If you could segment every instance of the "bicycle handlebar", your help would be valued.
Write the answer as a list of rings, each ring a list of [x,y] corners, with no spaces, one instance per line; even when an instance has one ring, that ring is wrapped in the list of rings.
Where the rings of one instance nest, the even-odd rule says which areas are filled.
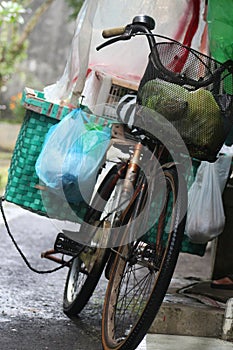
[[[120,27],[114,28],[103,30],[102,34],[103,38],[109,38],[121,35],[125,33],[126,27],[124,26],[125,27]]]
[[[104,38],[113,38],[96,47],[98,48],[95,49],[99,50],[118,41],[128,40],[137,35],[146,35],[150,48],[152,60],[155,66],[160,71],[166,76],[167,76],[175,83],[182,85],[189,85],[198,88],[207,86],[213,82],[226,68],[229,72],[233,72],[233,61],[229,60],[221,64],[219,68],[216,69],[212,76],[206,79],[198,80],[199,81],[187,77],[181,74],[170,71],[163,65],[160,59],[158,50],[156,44],[155,35],[150,31],[154,28],[153,24],[155,23],[152,17],[146,16],[138,16],[133,19],[132,23],[127,25],[123,27],[108,29],[103,31],[102,34]]]

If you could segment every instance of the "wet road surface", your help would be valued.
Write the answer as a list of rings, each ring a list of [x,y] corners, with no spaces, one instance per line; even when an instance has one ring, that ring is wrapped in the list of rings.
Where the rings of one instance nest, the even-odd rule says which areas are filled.
[[[91,349],[102,350],[101,339],[101,318],[103,301],[107,283],[103,276],[89,302],[76,320],[71,320],[64,315],[62,308],[63,290],[68,269],[66,268],[51,274],[37,274],[28,269],[7,234],[0,215],[0,254],[1,258],[0,271],[0,350],[66,350],[82,350]],[[33,267],[40,270],[45,270],[57,267],[57,264],[45,259],[40,258],[41,253],[53,247],[58,230],[52,221],[14,206],[6,205],[6,215],[9,220],[9,225],[15,239]],[[205,278],[209,275],[210,263],[210,253],[204,260],[204,269],[199,257],[186,254],[181,254],[174,277],[185,276],[195,276]],[[140,350],[161,348],[151,341],[149,336],[149,345],[144,341],[139,345]]]
[[[1,238],[0,251],[1,260],[0,273],[0,350],[7,350],[62,350],[67,349],[71,350],[102,349],[100,336],[102,303],[106,285],[105,279],[101,282],[87,306],[76,320],[71,320],[63,314],[62,307],[63,290],[68,269],[66,268],[51,274],[37,274],[28,269],[7,234],[2,221],[0,221],[0,234]],[[40,270],[45,270],[57,267],[56,263],[40,258],[40,253],[53,247],[57,232],[56,227],[47,219],[23,210],[25,214],[10,220],[9,224],[15,239],[33,267]]]

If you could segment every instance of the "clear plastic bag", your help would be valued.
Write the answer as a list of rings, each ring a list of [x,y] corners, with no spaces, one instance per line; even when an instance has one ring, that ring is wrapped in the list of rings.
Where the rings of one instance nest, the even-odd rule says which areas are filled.
[[[215,163],[211,163],[204,161],[202,162],[197,171],[195,180],[188,193],[188,205],[186,229],[186,233],[187,235],[193,243],[198,243],[203,244],[215,238],[222,233],[225,223],[225,217],[222,199],[222,193],[226,184],[229,173],[232,158],[228,156],[220,156]]]
[[[69,203],[78,204],[83,201],[89,203],[95,185],[97,174],[104,160],[104,157],[110,142],[111,132],[110,127],[97,125],[90,122],[85,113],[80,109],[76,109],[69,114],[60,122],[55,126],[50,129],[47,135],[41,152],[36,163],[36,172],[43,185],[47,186],[47,190],[51,191],[60,197],[65,198]]]
[[[128,81],[139,82],[144,72],[145,67],[149,50],[147,41],[142,37],[138,37],[134,40],[128,41],[126,45],[119,43],[105,48],[104,50],[96,51],[96,47],[103,42],[102,31],[108,28],[124,26],[132,21],[134,17],[140,14],[144,14],[149,15],[155,19],[156,23],[156,32],[182,42],[186,45],[199,48],[205,23],[202,14],[205,2],[204,0],[200,1],[200,6],[193,1],[187,0],[160,0],[156,1],[140,0],[129,1],[127,0],[86,0],[83,5],[78,15],[76,23],[76,27],[64,72],[60,79],[54,84],[47,86],[44,90],[46,99],[57,103],[61,100],[69,100],[74,92],[78,96],[82,94],[88,70],[103,72],[111,76],[116,76]]]

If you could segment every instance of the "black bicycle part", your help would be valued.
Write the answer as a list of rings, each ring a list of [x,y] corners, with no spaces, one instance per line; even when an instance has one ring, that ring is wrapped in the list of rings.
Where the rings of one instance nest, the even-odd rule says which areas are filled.
[[[145,27],[149,30],[153,30],[155,27],[155,22],[153,18],[149,16],[145,15],[138,15],[133,18],[132,24],[144,24]]]
[[[102,213],[103,209],[103,207],[105,204],[109,199],[115,187],[117,182],[119,179],[123,179],[125,175],[127,167],[127,163],[123,162],[119,162],[114,166],[111,169],[100,185],[99,189],[98,190],[98,195],[94,198],[92,203],[87,212],[84,219],[84,222],[89,223],[96,222],[94,221],[98,220]],[[103,201],[101,206],[99,206],[99,196],[99,194]]]
[[[72,256],[76,256],[82,252],[85,248],[85,246],[84,245],[69,238],[63,233],[65,232],[59,232],[57,236],[54,244],[54,248],[55,252],[57,252],[66,255]]]

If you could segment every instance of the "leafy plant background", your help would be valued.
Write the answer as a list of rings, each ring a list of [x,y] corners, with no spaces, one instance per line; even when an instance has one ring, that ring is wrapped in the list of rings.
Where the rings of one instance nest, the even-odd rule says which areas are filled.
[[[30,42],[30,34],[37,29],[38,24],[55,0],[35,1],[37,0],[22,0],[18,1],[14,0],[12,1],[1,1],[0,4],[0,120],[7,120],[10,122],[16,123],[21,122],[24,116],[24,111],[20,103],[20,97],[21,89],[11,96],[10,97],[6,104],[1,97],[6,92],[8,84],[14,84],[13,80],[17,74],[18,77],[24,77],[24,72],[21,67],[21,63],[27,59]],[[70,10],[68,14],[63,14],[67,16],[67,22],[74,21],[84,1],[85,0],[65,0]],[[33,81],[33,77],[29,78]]]

